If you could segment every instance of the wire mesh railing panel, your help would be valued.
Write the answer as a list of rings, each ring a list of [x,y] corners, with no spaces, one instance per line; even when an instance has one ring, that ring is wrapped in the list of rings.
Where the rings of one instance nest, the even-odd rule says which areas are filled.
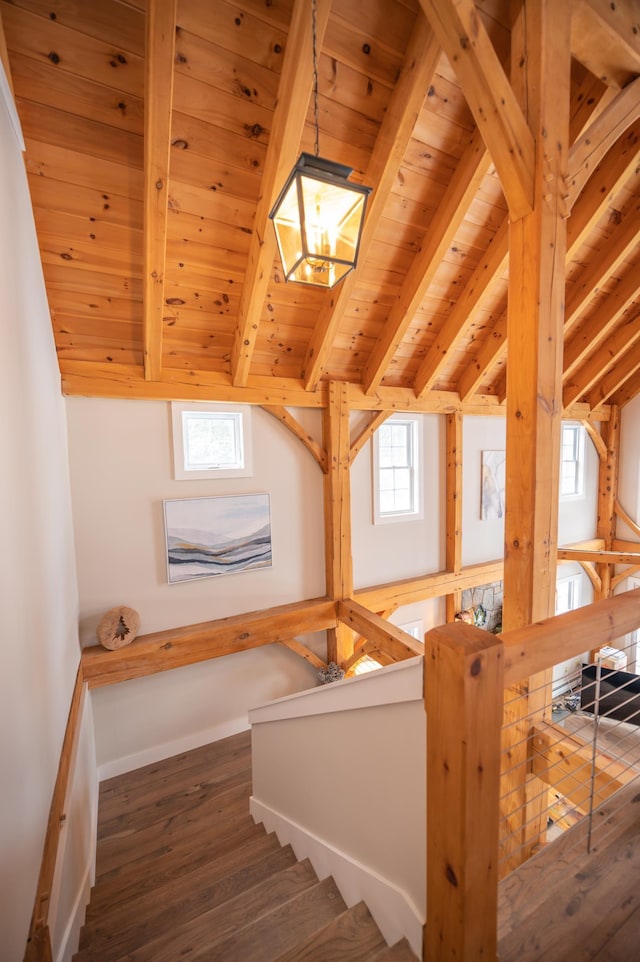
[[[592,660],[586,651],[582,657],[562,663],[505,692],[505,720],[502,734],[500,874],[505,875],[543,847],[563,837],[563,847],[575,846],[586,852],[605,842],[607,833],[615,831],[616,798],[623,787],[640,777],[640,645],[635,631],[602,648]]]

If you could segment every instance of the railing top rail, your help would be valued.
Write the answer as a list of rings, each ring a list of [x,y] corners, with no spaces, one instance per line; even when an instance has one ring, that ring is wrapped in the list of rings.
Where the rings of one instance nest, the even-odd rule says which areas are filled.
[[[586,651],[607,645],[623,635],[640,627],[640,589],[635,589],[572,611],[540,621],[528,626],[508,631],[500,636],[504,646],[504,678],[506,688],[530,676],[547,669],[559,662],[579,655]]]

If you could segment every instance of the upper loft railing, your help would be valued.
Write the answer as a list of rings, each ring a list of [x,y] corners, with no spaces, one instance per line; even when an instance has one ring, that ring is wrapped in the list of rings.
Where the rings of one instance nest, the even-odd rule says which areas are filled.
[[[588,724],[590,740],[563,727],[562,708],[573,701],[576,689],[566,675],[552,679],[553,667],[607,646],[624,647],[618,640],[640,627],[640,588],[497,637],[460,622],[435,628],[425,638],[424,681],[427,733],[427,900],[424,960],[497,959],[498,880],[545,843],[549,815],[547,799],[551,785],[558,807],[567,798],[572,817],[588,816],[595,806],[639,773],[633,763],[598,746],[598,725],[635,723],[640,717],[640,700],[624,681],[611,709],[599,689],[608,671],[596,665],[579,703]]]

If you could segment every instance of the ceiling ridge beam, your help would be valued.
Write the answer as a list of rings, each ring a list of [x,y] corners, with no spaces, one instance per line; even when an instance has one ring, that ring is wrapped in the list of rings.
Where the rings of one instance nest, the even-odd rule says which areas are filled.
[[[374,146],[364,180],[374,188],[368,203],[358,257],[360,264],[365,260],[416,125],[429,85],[433,78],[442,51],[426,18],[419,12],[399,78],[393,91]],[[307,350],[302,375],[308,390],[315,390],[326,366],[341,319],[358,279],[357,271],[351,271],[335,291],[326,295]]]
[[[143,278],[143,341],[144,375],[146,380],[157,380],[161,377],[167,228],[171,121],[173,94],[177,0],[149,0],[146,16],[146,62],[144,116],[144,222],[143,227],[144,249]]]
[[[568,201],[570,208],[594,169],[598,165],[614,142],[640,117],[640,76],[621,91],[587,128],[571,148],[567,175],[568,191]]]
[[[399,295],[389,313],[382,331],[371,352],[363,374],[364,393],[371,394],[377,390],[397,349],[401,342],[439,268],[441,262],[452,241],[479,186],[491,164],[491,159],[478,129],[476,128],[427,229],[420,249],[414,258]]]
[[[520,219],[533,209],[533,195],[535,148],[533,136],[513,89],[472,0],[420,0],[420,4],[427,15],[439,40],[449,59],[497,170],[509,208],[511,219]]]
[[[246,385],[257,336],[260,320],[277,246],[274,229],[270,229],[269,215],[274,200],[296,161],[303,132],[313,82],[312,9],[308,0],[295,0],[278,90],[278,97],[261,180],[261,195],[258,201],[232,348],[231,376],[235,386]],[[317,0],[316,21],[316,45],[321,50],[332,0]]]

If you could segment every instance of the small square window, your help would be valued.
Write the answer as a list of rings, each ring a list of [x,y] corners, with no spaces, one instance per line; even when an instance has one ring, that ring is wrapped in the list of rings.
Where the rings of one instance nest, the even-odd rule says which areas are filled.
[[[200,480],[206,478],[224,478],[252,476],[251,452],[251,423],[249,406],[234,406],[211,404],[190,404],[172,401],[173,448],[174,452],[174,477],[178,480]]]
[[[374,434],[373,445],[374,524],[383,523],[390,521],[414,520],[422,517],[421,480],[421,451],[419,429],[421,423],[418,415],[393,415]]]
[[[575,423],[569,422],[562,425],[560,472],[560,496],[562,500],[568,500],[574,498],[580,498],[584,496],[585,459],[584,454],[584,429],[582,425]]]
[[[558,578],[556,584],[556,595],[555,614],[561,614],[573,610],[580,607],[580,599],[581,575],[573,575],[571,576]]]

